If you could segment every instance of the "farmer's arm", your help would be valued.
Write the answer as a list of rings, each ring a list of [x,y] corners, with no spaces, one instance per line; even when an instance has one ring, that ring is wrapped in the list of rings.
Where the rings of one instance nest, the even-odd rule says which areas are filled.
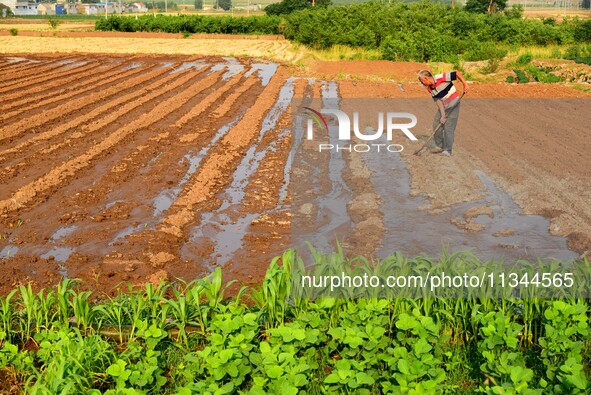
[[[457,71],[456,72],[456,78],[461,82],[463,86],[463,91],[465,95],[469,90],[469,87],[464,77],[461,72]]]
[[[440,122],[442,124],[444,124],[446,121],[446,115],[444,105],[442,100],[436,100],[436,104],[438,108],[441,115]]]

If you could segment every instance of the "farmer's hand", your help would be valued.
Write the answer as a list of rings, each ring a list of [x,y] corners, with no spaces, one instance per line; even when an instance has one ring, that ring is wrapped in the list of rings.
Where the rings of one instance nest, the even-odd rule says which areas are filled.
[[[464,95],[468,93],[470,89],[469,85],[468,84],[464,84],[463,87],[463,93]]]
[[[447,120],[446,116],[442,116],[440,119],[440,123],[442,124],[446,124],[445,123]]]

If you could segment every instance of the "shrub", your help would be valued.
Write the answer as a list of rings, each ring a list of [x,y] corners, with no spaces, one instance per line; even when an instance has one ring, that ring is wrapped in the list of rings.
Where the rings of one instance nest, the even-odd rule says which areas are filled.
[[[513,4],[509,10],[505,10],[504,13],[508,18],[517,19],[521,19],[523,16],[524,11],[524,7],[520,4]]]
[[[532,75],[532,76],[536,81],[546,83],[554,83],[562,81],[561,77],[555,75],[548,72],[548,70],[534,66],[535,65],[531,65],[526,68],[527,72]]]
[[[60,20],[53,18],[49,18],[48,21],[49,26],[54,30],[58,28],[58,27],[61,22]]]
[[[491,42],[482,43],[478,42],[473,42],[468,51],[464,55],[464,59],[467,61],[478,61],[483,60],[494,59],[500,61],[507,55],[508,51]]]
[[[530,63],[531,62],[533,57],[531,53],[530,52],[526,52],[518,57],[517,61],[514,63],[518,66],[524,66]]]
[[[516,74],[517,82],[521,84],[530,82],[529,81],[529,79],[523,70],[517,69],[513,71]]]
[[[11,28],[10,30],[10,34],[13,36],[17,36],[18,34],[18,29],[14,28]]]
[[[506,81],[508,83],[514,83],[515,81],[515,77],[513,76],[507,76]]]

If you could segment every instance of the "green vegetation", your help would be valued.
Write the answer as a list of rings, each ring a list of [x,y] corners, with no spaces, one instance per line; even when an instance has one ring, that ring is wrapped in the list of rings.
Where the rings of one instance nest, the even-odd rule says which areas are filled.
[[[54,19],[58,19],[64,21],[82,21],[97,20],[105,17],[102,15],[97,15],[75,14],[61,14],[57,15],[52,15],[51,18]],[[45,15],[20,15],[16,17],[20,19],[43,20],[47,20],[49,16]]]
[[[562,23],[553,25],[545,24],[538,20],[522,19],[510,13],[491,15],[477,14],[455,9],[435,3],[422,1],[417,3],[408,4],[397,2],[389,4],[372,3],[356,4],[350,6],[298,11],[286,16],[284,31],[286,38],[316,48],[328,48],[334,45],[341,45],[381,50],[385,59],[397,60],[440,61],[455,63],[459,56],[473,60],[485,60],[499,57],[507,46],[517,46],[567,44],[578,42],[589,42],[587,21],[565,19]]]
[[[61,22],[61,20],[53,18],[49,18],[48,21],[48,23],[51,29],[56,30]]]
[[[495,72],[510,48],[574,45],[586,45],[591,43],[591,20],[565,19],[560,23],[550,19],[538,20],[521,18],[522,10],[518,5],[503,13],[483,14],[468,12],[459,8],[453,9],[447,5],[426,1],[411,3],[398,2],[386,3],[372,2],[336,7],[309,7],[309,0],[285,0],[267,7],[267,13],[275,15],[244,17],[188,15],[168,16],[142,16],[137,19],[114,16],[108,19],[98,19],[95,26],[96,30],[133,31],[151,31],[177,33],[282,34],[289,40],[317,50],[324,50],[339,46],[379,52],[381,59],[426,62],[430,61],[459,64],[460,60],[467,61],[489,60],[486,72]],[[579,55],[580,61],[588,61]]]
[[[98,19],[95,25],[96,30],[133,32],[138,31],[146,32],[193,33],[249,34],[278,34],[280,17],[260,16],[238,17],[225,16],[221,17],[212,16],[190,15],[168,16],[159,15],[155,18],[149,14],[136,19],[134,18],[113,16],[108,19]]]
[[[591,45],[583,45],[578,44],[568,47],[564,55],[565,59],[573,60],[577,63],[581,63],[591,65]]]
[[[232,1],[230,0],[218,0],[217,2],[217,6],[222,9],[226,11],[230,10],[232,6]]]
[[[550,73],[548,69],[537,67],[533,65],[528,65],[525,69],[536,81],[546,83],[552,83],[561,82],[562,80],[560,77]]]
[[[529,81],[529,79],[523,70],[517,69],[513,71],[516,74],[517,82],[521,84],[530,82]]]
[[[280,2],[268,5],[265,9],[265,13],[268,15],[282,15],[289,14],[295,11],[313,7],[312,0],[282,0]],[[316,7],[325,8],[332,4],[331,0],[316,0],[314,6]]]
[[[532,52],[526,52],[518,57],[517,61],[515,63],[516,66],[523,66],[527,65],[532,62],[533,57],[531,53]]]
[[[465,4],[465,10],[470,12],[481,13],[495,13],[499,11],[503,11],[506,6],[507,0],[467,0]]]
[[[557,300],[523,297],[450,299],[446,298],[381,299],[377,298],[300,298],[291,280],[302,261],[290,250],[272,261],[262,284],[235,290],[233,298],[224,298],[230,284],[224,285],[219,267],[207,278],[187,283],[178,280],[171,284],[147,285],[142,289],[92,303],[95,297],[71,280],[63,280],[55,289],[33,292],[30,286],[21,286],[0,299],[0,375],[10,385],[19,385],[25,392],[37,394],[74,393],[98,394],[287,393],[396,393],[585,394],[591,390],[588,367],[591,360],[591,337],[589,333],[589,300],[574,297]],[[434,263],[424,256],[410,260],[395,254],[387,260],[402,267],[435,269]],[[366,260],[346,261],[340,252],[327,256],[314,253],[316,261],[338,266]],[[469,254],[444,254],[440,263],[455,265],[475,261]]]
[[[18,34],[18,29],[14,28],[12,28],[8,31],[10,31],[11,36],[17,36]]]

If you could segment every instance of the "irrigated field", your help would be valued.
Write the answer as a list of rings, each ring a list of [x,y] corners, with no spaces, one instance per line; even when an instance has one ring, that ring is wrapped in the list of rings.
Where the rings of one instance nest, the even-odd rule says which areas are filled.
[[[196,276],[216,263],[215,250],[208,237],[235,222],[235,207],[226,207],[227,222],[202,224],[201,217],[233,199],[222,194],[239,181],[236,192],[252,203],[239,209],[260,212],[277,207],[278,191],[288,150],[275,150],[289,142],[285,134],[278,138],[287,120],[285,110],[295,87],[275,64],[216,58],[182,58],[168,59],[137,57],[128,58],[72,56],[68,57],[26,59],[4,58],[0,67],[1,93],[0,160],[2,164],[0,199],[3,269],[1,282],[4,287],[28,277],[37,280],[64,274],[102,281],[138,280],[165,267],[171,275]],[[266,153],[259,164],[241,163],[248,147]],[[247,252],[267,240],[254,240],[255,246],[243,247]],[[278,244],[271,250],[264,248],[269,255],[284,248]],[[269,127],[265,133],[258,127],[264,121]],[[286,97],[279,101],[277,96],[281,88]]]
[[[488,176],[521,199],[534,193],[544,205],[532,211],[539,213],[550,206],[559,211],[544,213],[560,221],[563,228],[552,233],[578,236],[577,252],[588,248],[585,230],[591,217],[587,204],[584,157],[589,148],[587,123],[572,120],[570,137],[558,138],[539,129],[552,124],[551,115],[571,111],[577,99],[561,99],[562,107],[554,111],[543,102],[530,104],[531,114],[513,114],[517,102],[465,102],[464,133],[458,137],[458,153],[452,158],[410,156],[419,143],[409,144],[402,156],[369,158],[354,154],[321,156],[313,154],[294,172],[291,145],[301,144],[291,125],[293,99],[337,99],[349,97],[424,97],[416,86],[350,81],[334,82],[290,76],[287,67],[261,60],[210,57],[83,55],[0,57],[0,286],[4,291],[28,279],[45,286],[65,276],[84,278],[90,286],[105,290],[123,281],[138,283],[179,276],[190,281],[224,264],[226,277],[249,281],[261,280],[270,258],[292,245],[292,215],[305,217],[296,232],[323,246],[339,235],[348,252],[380,256],[399,248],[411,254],[438,251],[444,236],[453,238],[459,246],[480,248],[483,255],[506,253],[510,258],[534,254],[573,257],[564,240],[548,235],[548,222],[539,217],[523,217],[519,208]],[[428,129],[433,111],[429,100],[407,100],[408,110],[419,117],[418,131]],[[433,208],[445,208],[434,215],[418,209],[430,201],[409,195],[409,167],[413,189],[428,193]],[[307,183],[313,193],[308,202],[293,204],[292,185]],[[333,202],[344,203],[340,211],[313,217]],[[562,182],[578,182],[566,191]],[[319,232],[321,225],[330,231]]]

